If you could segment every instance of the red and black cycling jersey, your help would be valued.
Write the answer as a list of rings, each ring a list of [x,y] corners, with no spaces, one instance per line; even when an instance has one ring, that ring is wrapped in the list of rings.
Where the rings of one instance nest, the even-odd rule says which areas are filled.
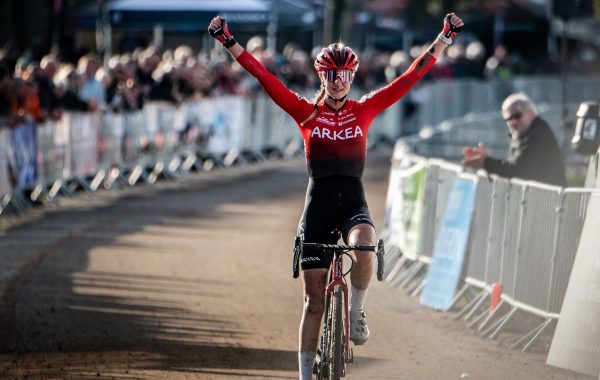
[[[289,90],[283,83],[267,70],[249,52],[245,51],[236,59],[246,70],[257,79],[272,99],[296,121],[303,138],[309,175],[315,179],[335,175],[341,175],[361,178],[365,164],[368,134],[371,123],[378,114],[401,98],[419,79],[423,77],[435,62],[435,58],[426,51],[414,61],[408,70],[389,84],[362,97],[359,101],[348,99],[342,108],[336,111],[332,109],[322,100],[318,105],[318,115],[302,126],[300,125],[314,112],[314,105],[305,98]]]

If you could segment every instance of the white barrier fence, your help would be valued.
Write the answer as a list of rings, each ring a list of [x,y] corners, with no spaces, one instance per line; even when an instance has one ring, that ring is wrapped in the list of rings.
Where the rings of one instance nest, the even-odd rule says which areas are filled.
[[[462,173],[462,167],[439,160],[412,155],[400,141],[395,150],[388,192],[385,239],[387,251],[385,279],[394,287],[401,288],[415,295],[423,294],[428,285],[426,272],[441,262],[433,253],[443,251],[446,256],[455,256],[453,241],[438,241],[445,214],[451,207],[448,198],[458,180],[474,182],[474,210],[470,220],[470,227],[464,231],[456,231],[457,236],[463,232],[469,234],[464,261],[453,263],[462,269],[460,280],[462,287],[454,289],[451,305],[457,309],[457,318],[462,318],[483,335],[493,339],[503,331],[519,309],[539,317],[539,324],[513,345],[526,351],[559,318],[585,219],[589,200],[592,194],[600,194],[599,189],[563,188],[515,179],[509,180],[480,173],[474,178],[472,174]],[[414,186],[421,181],[422,185]]]
[[[149,103],[141,111],[123,114],[107,113],[65,113],[59,121],[48,121],[39,125],[27,123],[10,127],[0,121],[0,213],[10,208],[19,213],[24,212],[28,204],[23,193],[35,200],[42,196],[51,201],[58,194],[73,195],[74,190],[81,187],[87,191],[95,191],[101,186],[109,188],[135,185],[138,181],[153,182],[160,176],[173,179],[194,169],[205,170],[217,165],[224,166],[266,159],[271,156],[286,157],[299,153],[302,148],[301,137],[291,119],[271,101],[263,96],[252,99],[232,96],[188,102],[178,107],[162,103]]]

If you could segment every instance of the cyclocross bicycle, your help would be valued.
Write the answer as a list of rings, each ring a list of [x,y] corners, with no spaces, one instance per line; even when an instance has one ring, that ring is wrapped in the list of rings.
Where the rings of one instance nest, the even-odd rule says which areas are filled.
[[[318,380],[323,379],[336,380],[345,376],[346,363],[353,363],[353,354],[350,345],[349,335],[350,328],[348,296],[348,287],[345,277],[351,272],[354,262],[349,252],[355,250],[376,252],[377,262],[377,280],[382,281],[384,269],[384,251],[383,240],[379,240],[377,246],[347,245],[308,243],[303,242],[296,236],[294,247],[294,256],[292,266],[292,273],[294,278],[299,277],[299,259],[303,250],[314,250],[333,254],[333,259],[330,266],[328,274],[329,281],[325,291],[325,304],[322,331],[318,353],[315,363],[314,370]],[[344,256],[350,257],[350,267],[345,273],[343,266]]]

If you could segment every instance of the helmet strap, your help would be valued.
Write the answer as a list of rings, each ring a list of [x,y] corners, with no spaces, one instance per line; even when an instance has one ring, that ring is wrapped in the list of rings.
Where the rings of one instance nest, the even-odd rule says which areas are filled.
[[[331,99],[336,102],[341,102],[345,100],[347,96],[347,94],[340,98],[337,98],[337,99],[333,97],[330,95],[328,95],[328,98]]]

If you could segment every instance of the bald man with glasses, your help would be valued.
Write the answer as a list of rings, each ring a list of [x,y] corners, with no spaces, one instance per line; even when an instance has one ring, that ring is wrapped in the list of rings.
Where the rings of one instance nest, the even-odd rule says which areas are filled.
[[[563,187],[567,185],[564,160],[557,141],[550,127],[538,114],[537,107],[526,94],[520,92],[508,96],[502,104],[502,115],[506,123],[512,138],[507,159],[502,160],[490,157],[482,142],[476,147],[466,147],[463,151],[464,157],[462,162],[464,166],[476,169],[484,169],[489,173],[508,178],[513,177],[540,182]]]

